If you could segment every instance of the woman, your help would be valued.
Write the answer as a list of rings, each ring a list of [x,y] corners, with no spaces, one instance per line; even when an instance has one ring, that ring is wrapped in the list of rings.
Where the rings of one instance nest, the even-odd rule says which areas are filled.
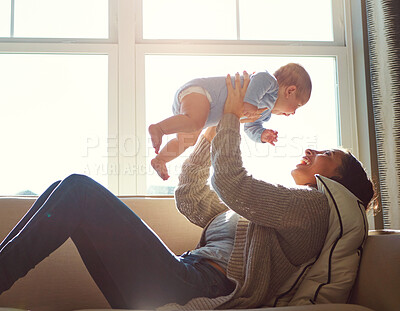
[[[208,129],[183,167],[176,193],[177,208],[192,222],[205,228],[198,248],[181,256],[173,255],[158,238],[137,216],[109,191],[89,178],[81,175],[72,175],[60,182],[55,183],[41,195],[28,212],[0,245],[0,293],[11,287],[14,282],[61,245],[71,236],[88,270],[110,304],[114,308],[151,309],[170,303],[175,303],[197,309],[258,307],[274,296],[281,285],[299,265],[316,256],[322,248],[328,225],[329,206],[326,196],[314,188],[315,180],[314,174],[318,173],[342,182],[367,205],[373,194],[371,185],[359,162],[346,160],[352,155],[336,150],[321,152],[307,150],[302,162],[292,171],[296,183],[311,186],[298,189],[291,189],[266,183],[249,177],[242,166],[240,150],[239,119],[242,112],[243,99],[249,80],[245,72],[243,87],[239,87],[239,74],[234,78],[237,86],[234,90],[227,77],[228,94],[223,117],[217,128]],[[348,171],[359,171],[356,183],[364,185],[361,190],[369,195],[362,196],[353,187],[354,180],[347,180]],[[207,184],[211,162],[214,168],[212,181],[215,193]]]

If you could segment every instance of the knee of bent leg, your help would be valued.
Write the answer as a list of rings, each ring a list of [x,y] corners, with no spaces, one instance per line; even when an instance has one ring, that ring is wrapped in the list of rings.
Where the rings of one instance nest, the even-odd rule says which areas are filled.
[[[88,176],[75,173],[70,175],[63,180],[64,183],[67,183],[80,184],[90,179]]]

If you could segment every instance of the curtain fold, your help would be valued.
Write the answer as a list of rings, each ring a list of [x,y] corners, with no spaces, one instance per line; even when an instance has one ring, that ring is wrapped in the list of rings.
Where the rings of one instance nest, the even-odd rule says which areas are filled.
[[[379,181],[380,185],[383,216],[385,228],[400,229],[400,0],[366,0],[367,23],[372,99],[373,110],[375,125],[378,160]]]

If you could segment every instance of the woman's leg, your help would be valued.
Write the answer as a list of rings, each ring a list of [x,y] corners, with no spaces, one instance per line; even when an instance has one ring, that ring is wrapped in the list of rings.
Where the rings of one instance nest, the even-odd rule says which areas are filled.
[[[153,308],[169,302],[185,303],[193,297],[221,295],[215,288],[226,290],[223,285],[226,280],[215,272],[205,271],[202,265],[194,266],[186,263],[171,253],[152,231],[121,201],[103,187],[88,177],[79,175],[72,175],[60,183],[24,227],[0,252],[0,292],[6,290],[19,278],[23,276],[37,264],[71,237],[76,245],[89,272],[113,308]],[[223,286],[217,286],[220,282]]]
[[[0,246],[0,250],[12,239],[20,232],[27,223],[44,203],[52,192],[57,186],[61,181],[58,181],[54,183],[36,200],[32,206],[28,211],[13,229],[1,243]]]

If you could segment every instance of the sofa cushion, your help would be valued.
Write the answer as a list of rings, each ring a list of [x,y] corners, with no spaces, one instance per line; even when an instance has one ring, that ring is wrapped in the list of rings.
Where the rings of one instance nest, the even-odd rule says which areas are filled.
[[[61,311],[91,308],[106,308],[110,306],[91,277],[80,257],[79,253],[70,238],[62,246],[46,258],[25,276],[16,282],[11,289],[0,295],[0,307],[12,307],[23,310],[44,311]],[[188,221],[176,208],[174,198],[121,197],[121,199],[153,229],[177,255],[195,247],[199,240],[202,230]],[[32,197],[15,198],[0,197],[0,239],[4,238],[27,211],[36,199]]]
[[[318,305],[298,306],[271,308],[267,307],[263,308],[245,309],[247,311],[373,311],[373,310],[362,306],[351,304],[328,304],[324,305]],[[108,309],[83,309],[81,310],[74,310],[77,311],[111,311]],[[224,311],[237,311],[237,309],[227,309]],[[135,310],[131,309],[131,310],[123,310],[125,311],[141,311],[139,310]]]
[[[318,189],[327,195],[330,207],[329,226],[324,245],[318,257],[300,267],[297,273],[282,287],[275,305],[297,305],[327,303],[346,303],[356,277],[362,248],[368,233],[368,225],[365,213],[365,209],[360,200],[341,184],[324,176],[316,175]]]
[[[374,310],[385,311],[400,310],[400,230],[396,232],[387,230],[379,232],[370,232],[369,236],[364,247],[358,276],[354,287],[353,288],[350,303],[366,306]]]

